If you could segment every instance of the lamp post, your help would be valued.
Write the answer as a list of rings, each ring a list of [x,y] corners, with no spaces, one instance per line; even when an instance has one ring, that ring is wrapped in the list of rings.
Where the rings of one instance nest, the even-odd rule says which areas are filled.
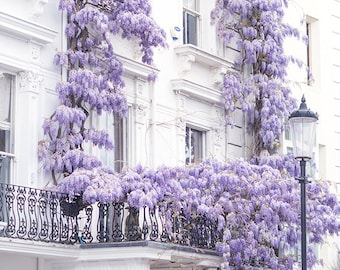
[[[303,95],[299,109],[291,113],[289,117],[289,122],[292,138],[294,155],[295,159],[299,161],[300,165],[300,177],[296,178],[299,181],[301,190],[301,258],[302,270],[307,270],[307,259],[306,255],[307,251],[306,246],[307,246],[306,229],[306,185],[307,181],[306,172],[306,161],[312,158],[312,155],[315,137],[316,129],[316,123],[318,119],[318,115],[312,111],[307,108],[305,97]]]

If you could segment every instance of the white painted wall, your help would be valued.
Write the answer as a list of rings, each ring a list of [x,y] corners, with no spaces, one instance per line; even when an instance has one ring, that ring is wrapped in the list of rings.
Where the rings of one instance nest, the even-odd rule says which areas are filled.
[[[56,83],[60,78],[60,71],[52,65],[54,53],[57,49],[61,49],[62,41],[62,35],[60,35],[61,25],[61,15],[55,13],[57,1],[51,1],[45,5],[44,12],[40,13],[33,4],[43,4],[43,1],[26,1],[16,0],[14,1],[7,1],[6,5],[2,5],[0,12],[0,70],[6,73],[10,73],[16,76],[15,81],[16,87],[14,96],[15,100],[14,114],[16,119],[14,125],[14,171],[11,182],[17,184],[26,185],[41,186],[41,176],[37,156],[36,145],[42,133],[41,127],[43,118],[48,116],[51,112],[56,103],[54,89]]]
[[[215,157],[221,160],[244,156],[250,141],[245,138],[243,126],[244,122],[243,116],[239,115],[239,129],[231,129],[224,126],[224,111],[219,101],[219,83],[221,79],[221,73],[230,67],[231,63],[217,56],[221,54],[221,47],[216,39],[214,27],[210,23],[210,13],[215,1],[201,1],[201,35],[199,47],[181,45],[181,38],[173,42],[169,29],[182,25],[182,0],[152,0],[154,18],[167,31],[169,48],[155,50],[155,60],[153,69],[138,62],[140,55],[134,52],[135,44],[126,41],[116,40],[115,47],[125,65],[125,73],[126,90],[130,107],[129,127],[130,131],[128,160],[127,164],[132,167],[138,163],[152,167],[163,164],[172,165],[184,165],[185,125],[188,124],[206,131],[206,157]],[[63,17],[57,10],[58,0],[10,0],[0,7],[0,71],[16,74],[15,137],[15,155],[13,183],[27,186],[42,187],[47,183],[37,160],[36,149],[37,143],[42,137],[42,123],[44,118],[50,116],[57,103],[54,87],[62,77],[61,70],[53,66],[52,62],[55,51],[66,47],[63,35]],[[340,183],[340,30],[340,0],[315,1],[298,0],[290,1],[291,5],[288,15],[294,23],[298,24],[302,16],[307,15],[316,19],[313,34],[312,52],[313,56],[312,69],[316,82],[311,86],[305,85],[305,74],[292,69],[291,80],[303,83],[293,89],[298,99],[305,93],[308,106],[320,114],[317,157],[320,178]],[[22,257],[21,263],[13,257],[19,255],[14,252],[8,255],[0,251],[0,261],[7,265],[6,269],[45,269],[42,261],[37,260],[38,255]],[[320,254],[334,265],[337,258],[337,248],[334,242],[329,246],[321,249]],[[158,72],[158,78],[153,84],[146,80],[147,74],[153,71]],[[294,54],[299,49],[303,55],[303,46],[294,43]],[[232,59],[235,55],[227,55],[227,59]]]
[[[340,113],[340,50],[340,1],[336,0],[320,1],[296,0],[298,1],[290,1],[291,6],[295,7],[289,10],[290,20],[296,22],[303,16],[311,23],[311,30],[310,51],[311,68],[315,81],[309,86],[305,81],[294,89],[294,93],[298,99],[304,94],[307,100],[308,107],[319,114],[319,118],[317,132],[317,145],[315,158],[317,171],[316,178],[322,181],[327,181],[333,191],[339,192],[340,174]],[[318,267],[317,269],[339,269],[339,238],[331,238],[327,237],[327,244],[316,247],[317,252],[321,258],[323,258],[325,263],[324,267]],[[290,77],[298,81],[305,75],[293,68]],[[295,42],[292,48],[296,53],[300,48],[300,55],[306,59],[306,53]]]

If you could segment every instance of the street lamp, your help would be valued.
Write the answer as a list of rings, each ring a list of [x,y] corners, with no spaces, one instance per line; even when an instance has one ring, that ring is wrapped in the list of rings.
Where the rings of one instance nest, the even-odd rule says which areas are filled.
[[[295,159],[300,162],[300,177],[296,178],[300,183],[301,193],[301,256],[302,270],[307,270],[306,243],[306,185],[307,181],[306,172],[306,161],[312,158],[312,155],[315,137],[316,129],[316,123],[318,119],[318,115],[312,111],[307,108],[305,97],[303,95],[299,109],[291,113],[289,117],[290,130],[292,137],[294,155]]]

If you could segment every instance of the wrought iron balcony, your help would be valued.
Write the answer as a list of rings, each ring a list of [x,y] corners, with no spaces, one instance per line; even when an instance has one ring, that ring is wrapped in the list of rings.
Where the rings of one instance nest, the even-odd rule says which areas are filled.
[[[154,209],[149,209],[145,207],[138,209],[129,207],[124,201],[120,203],[84,205],[79,197],[71,199],[65,194],[28,187],[6,184],[0,184],[0,221],[4,226],[2,233],[2,237],[14,238],[39,241],[69,244],[81,243],[85,245],[91,243],[123,242],[144,240],[175,244],[206,249],[214,249],[216,242],[220,240],[220,235],[217,231],[217,224],[202,216],[186,217],[181,212],[165,209],[161,205]]]

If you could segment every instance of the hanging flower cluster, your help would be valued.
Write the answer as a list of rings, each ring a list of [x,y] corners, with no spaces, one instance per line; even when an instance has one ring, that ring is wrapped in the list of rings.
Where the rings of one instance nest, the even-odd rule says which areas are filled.
[[[263,149],[271,151],[275,148],[275,142],[281,135],[284,129],[284,121],[296,106],[296,101],[292,97],[286,79],[288,63],[292,60],[296,62],[295,58],[286,55],[283,48],[284,39],[289,36],[300,38],[299,31],[283,22],[284,6],[288,2],[281,0],[240,0],[236,1],[226,0],[217,0],[216,5],[211,14],[212,20],[216,23],[220,39],[227,45],[235,43],[240,53],[240,58],[235,64],[235,70],[225,73],[222,89],[223,101],[228,114],[226,122],[230,123],[231,115],[239,108],[249,116],[248,130],[254,134],[255,144],[254,154],[258,156]]]
[[[123,117],[127,111],[127,103],[123,92],[122,65],[114,51],[111,37],[118,34],[128,39],[137,37],[142,54],[142,62],[152,64],[152,48],[165,45],[165,34],[150,17],[151,8],[147,0],[60,0],[59,8],[69,16],[65,31],[69,45],[68,51],[56,53],[55,63],[68,71],[67,81],[59,83],[56,89],[61,103],[51,117],[44,122],[43,129],[47,139],[39,143],[39,158],[44,161],[44,170],[64,174],[56,188],[71,195],[81,194],[85,202],[92,203],[98,201],[104,203],[126,201],[132,207],[145,207],[154,208],[158,206],[180,212],[187,216],[203,216],[216,223],[222,238],[217,247],[217,252],[224,258],[223,269],[293,269],[294,257],[284,251],[296,248],[300,232],[298,182],[294,180],[296,163],[289,156],[282,158],[276,155],[258,155],[265,149],[271,152],[275,141],[282,132],[284,119],[295,106],[285,79],[287,65],[290,59],[283,54],[282,41],[287,36],[299,36],[296,30],[282,23],[283,9],[282,0],[218,0],[211,16],[217,25],[220,38],[227,44],[235,38],[241,57],[234,72],[227,72],[223,84],[223,97],[226,109],[231,115],[239,107],[250,116],[249,129],[255,133],[255,143],[259,148],[255,153],[254,163],[240,160],[223,163],[213,160],[209,160],[198,165],[171,168],[163,166],[155,170],[147,169],[141,166],[118,173],[102,166],[100,160],[84,152],[84,144],[88,142],[108,150],[112,149],[113,145],[106,131],[96,130],[86,125],[90,110],[99,114],[103,112],[116,113]],[[336,215],[340,213],[339,203],[323,183],[313,182],[307,186],[307,214],[310,242],[321,243],[324,235],[338,233],[340,228]],[[309,250],[308,262],[310,267],[317,262],[313,253]]]
[[[288,161],[276,159],[275,163],[279,169],[264,164],[274,164],[272,157],[268,156],[261,159],[262,165],[257,165],[241,160],[224,163],[213,160],[208,160],[200,164],[186,167],[160,167],[156,170],[147,169],[139,166],[133,169],[127,169],[119,174],[104,168],[91,170],[78,169],[71,175],[63,179],[59,186],[60,191],[75,194],[83,194],[83,199],[88,202],[93,203],[97,201],[104,203],[127,201],[130,206],[138,208],[146,206],[151,209],[160,206],[173,212],[183,213],[187,217],[203,216],[216,223],[222,238],[217,247],[217,251],[224,259],[223,268],[236,267],[236,269],[293,269],[294,256],[286,251],[297,249],[300,236],[300,201],[299,184],[283,166]],[[340,224],[336,217],[340,212],[340,206],[335,195],[331,194],[324,183],[314,181],[307,185],[307,225],[310,243],[322,243],[324,235],[338,233],[340,229]],[[311,249],[308,255],[309,267],[317,262]]]
[[[80,0],[60,0],[59,9],[66,12],[68,18],[68,22],[65,28],[65,33],[68,40],[68,50],[64,52],[58,52],[54,59],[55,64],[67,70],[67,81],[58,83],[56,89],[61,103],[51,117],[44,122],[43,129],[47,139],[40,142],[38,150],[39,158],[43,161],[44,171],[51,171],[56,184],[56,173],[70,174],[77,168],[92,169],[102,164],[96,157],[86,154],[84,149],[85,142],[111,151],[113,145],[106,131],[89,128],[87,122],[91,111],[100,115],[103,111],[125,117],[127,112],[127,102],[123,91],[124,83],[122,79],[123,67],[121,62],[115,53],[112,41],[113,35],[121,35],[122,38],[138,40],[144,63],[151,65],[153,55],[152,48],[157,47],[165,47],[165,32],[157,26],[154,20],[150,17],[151,9],[148,0],[90,0],[86,1]]]

